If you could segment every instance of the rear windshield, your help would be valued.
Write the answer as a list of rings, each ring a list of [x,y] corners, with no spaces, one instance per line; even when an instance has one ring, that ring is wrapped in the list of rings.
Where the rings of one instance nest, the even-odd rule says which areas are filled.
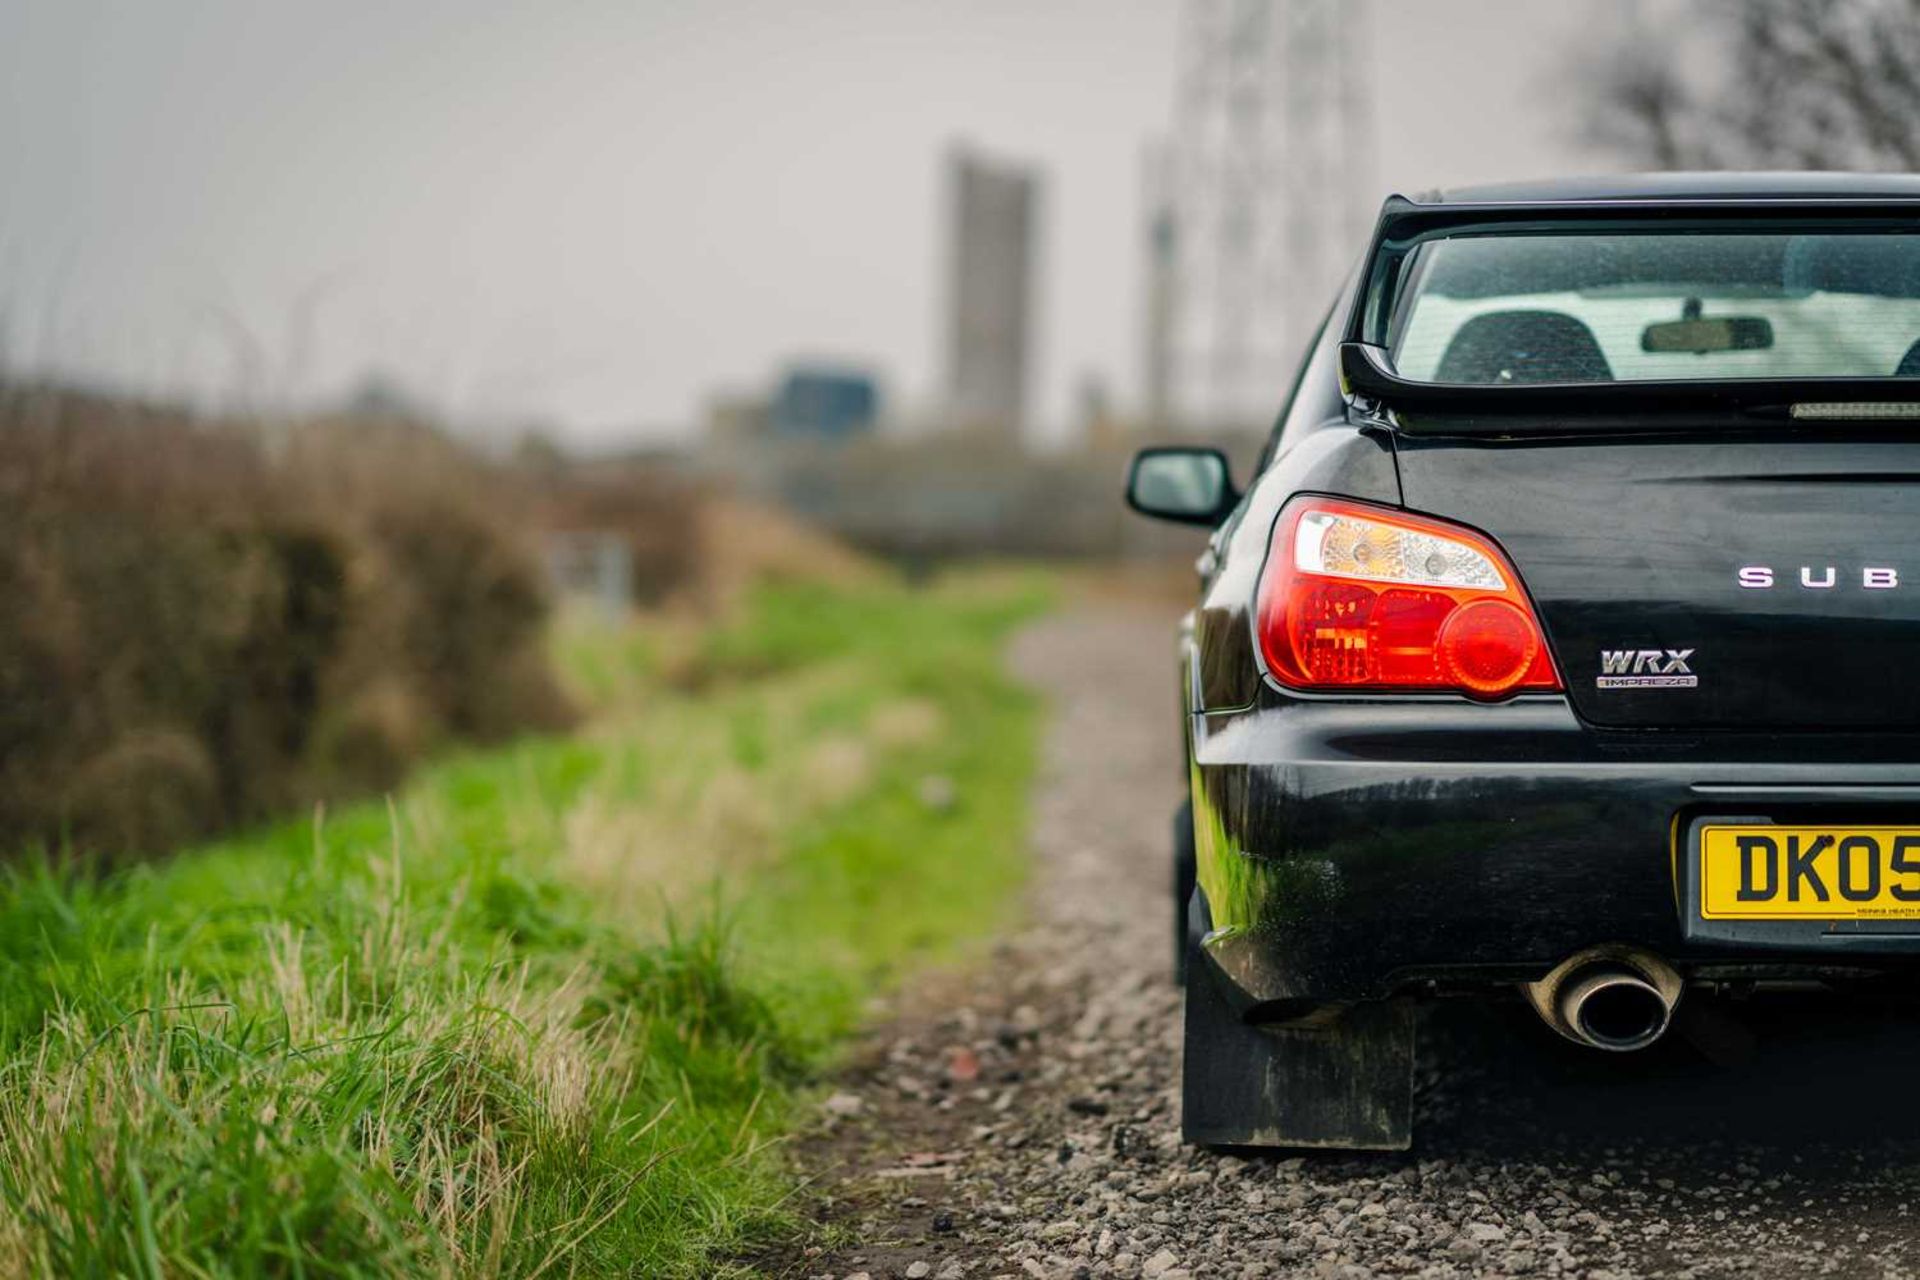
[[[1396,370],[1405,379],[1450,383],[1591,383],[1619,381],[1860,376],[1920,377],[1920,234],[1873,232],[1794,234],[1724,232],[1555,233],[1473,234],[1425,241],[1409,257],[1385,336]]]

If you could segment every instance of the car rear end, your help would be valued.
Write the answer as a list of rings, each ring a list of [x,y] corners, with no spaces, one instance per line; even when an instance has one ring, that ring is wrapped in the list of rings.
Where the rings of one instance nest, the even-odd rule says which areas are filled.
[[[1189,1095],[1189,1133],[1200,1139],[1400,1146],[1405,1123],[1365,1124],[1364,1093],[1405,1105],[1398,1074],[1411,1029],[1371,1010],[1442,992],[1525,992],[1559,1032],[1598,1049],[1635,1049],[1665,1031],[1677,1006],[1727,992],[1911,972],[1920,953],[1920,381],[1920,236],[1909,195],[1721,193],[1710,197],[1387,206],[1338,345],[1340,410],[1313,430],[1317,453],[1390,451],[1394,490],[1344,488],[1322,459],[1303,474],[1284,447],[1217,539],[1222,560],[1259,567],[1216,576],[1201,614],[1196,668],[1217,668],[1232,594],[1247,591],[1245,659],[1256,673],[1234,697],[1217,677],[1192,679],[1190,732],[1200,893],[1194,906],[1203,1004],[1257,1039],[1214,1036],[1203,1053],[1264,1059],[1267,1082],[1251,1094],[1203,1068]],[[1331,1080],[1347,1093],[1331,1110],[1306,1105]],[[1317,1051],[1340,1065],[1295,1071]]]

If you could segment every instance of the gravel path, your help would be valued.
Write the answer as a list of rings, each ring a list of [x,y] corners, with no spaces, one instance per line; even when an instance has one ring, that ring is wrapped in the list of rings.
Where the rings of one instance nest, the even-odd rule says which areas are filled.
[[[991,1277],[1538,1276],[1906,1276],[1920,1273],[1920,1041],[1911,1012],[1866,1021],[1821,1001],[1757,1014],[1758,1052],[1738,1068],[1715,1068],[1682,1043],[1622,1060],[1561,1044],[1519,1006],[1458,1005],[1434,1011],[1423,1026],[1415,1150],[1404,1155],[1237,1158],[1187,1149],[1178,1140],[1179,996],[1169,982],[1167,823],[1181,793],[1169,620],[1164,611],[1086,606],[1033,627],[1014,648],[1016,668],[1052,698],[1055,711],[1034,818],[1036,881],[1028,926],[974,973],[933,978],[907,991],[885,1015],[802,1151],[815,1170],[830,1244],[770,1270],[781,1276],[986,1280]]]

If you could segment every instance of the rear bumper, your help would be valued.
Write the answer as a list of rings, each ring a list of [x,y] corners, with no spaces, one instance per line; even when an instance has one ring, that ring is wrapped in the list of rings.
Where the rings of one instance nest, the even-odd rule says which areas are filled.
[[[1547,695],[1490,707],[1448,699],[1416,702],[1295,698],[1271,692],[1255,709],[1193,716],[1192,754],[1199,879],[1211,925],[1205,951],[1249,1002],[1379,999],[1421,984],[1483,984],[1535,979],[1572,952],[1604,942],[1641,946],[1666,957],[1685,973],[1866,964],[1895,968],[1920,963],[1920,926],[1791,933],[1732,941],[1689,936],[1682,865],[1690,823],[1705,816],[1845,817],[1920,823],[1920,736],[1690,735],[1597,732],[1579,722],[1563,697]]]

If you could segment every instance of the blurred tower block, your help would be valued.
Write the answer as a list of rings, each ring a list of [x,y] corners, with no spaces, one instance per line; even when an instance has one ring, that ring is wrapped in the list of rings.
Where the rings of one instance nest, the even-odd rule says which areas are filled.
[[[1017,447],[1025,417],[1030,357],[1040,179],[1032,168],[991,160],[958,146],[948,153],[949,261],[947,332],[947,407],[950,423],[971,434]]]
[[[1146,153],[1147,269],[1144,326],[1147,406],[1157,424],[1201,431],[1268,426],[1285,393],[1289,376],[1364,235],[1371,199],[1371,116],[1365,91],[1367,0],[1189,0],[1184,13],[1172,136]]]

